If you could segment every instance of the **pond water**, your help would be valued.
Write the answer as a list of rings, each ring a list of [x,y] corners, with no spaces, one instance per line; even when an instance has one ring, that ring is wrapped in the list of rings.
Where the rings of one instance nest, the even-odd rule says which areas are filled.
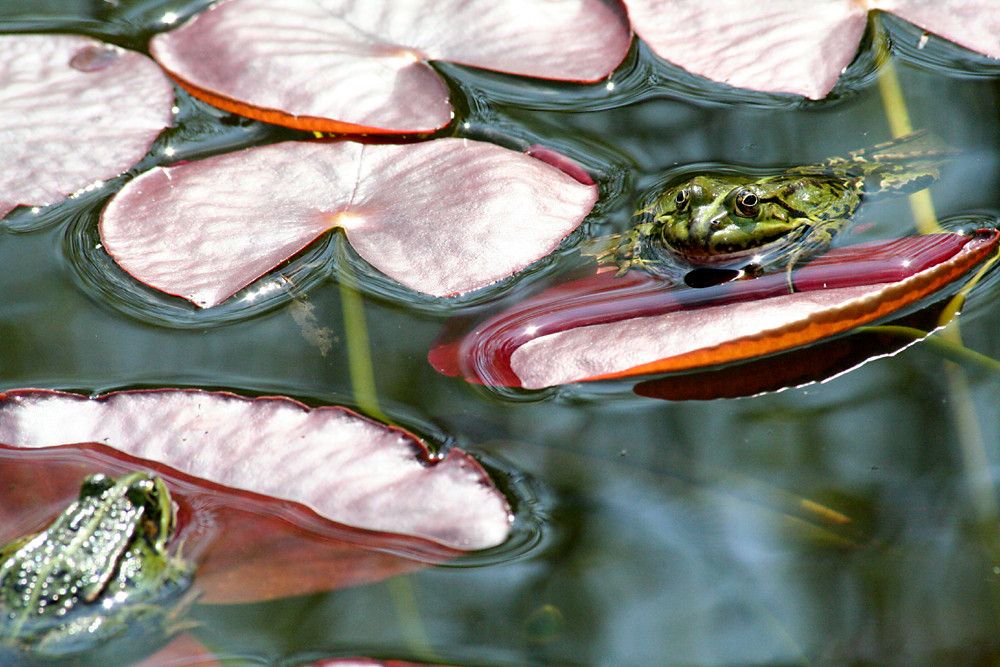
[[[427,363],[427,353],[446,319],[458,310],[383,285],[359,286],[379,408],[429,434],[446,433],[488,465],[504,488],[517,490],[518,522],[512,544],[382,583],[266,603],[194,607],[195,636],[228,664],[304,664],[322,657],[361,655],[452,664],[991,664],[1000,660],[1000,375],[984,363],[950,364],[935,344],[921,343],[820,384],[743,399],[673,402],[637,397],[626,383],[508,395],[440,375]],[[311,404],[357,404],[350,356],[366,353],[344,322],[344,300],[357,296],[330,279],[305,296],[317,327],[326,328],[333,345],[323,350],[303,325],[301,305],[280,307],[237,322],[162,321],[171,314],[144,313],[89,284],[73,236],[95,220],[102,198],[56,205],[37,226],[0,225],[0,388],[38,387],[95,392],[138,387],[188,386],[297,397]],[[695,163],[770,166],[808,164],[890,138],[869,41],[830,100],[817,102],[731,91],[686,77],[638,45],[608,87],[543,83],[442,65],[466,129],[445,131],[557,147],[597,175],[602,198],[582,233],[594,236],[623,230],[638,201],[671,170]],[[930,190],[940,218],[974,214],[991,225],[1000,211],[1000,66],[934,39],[923,52],[911,47],[920,31],[891,18],[884,21],[912,124],[932,131],[961,151]],[[0,7],[0,31],[57,30],[87,33],[140,49],[159,14],[193,11],[205,2],[5,2]],[[190,154],[208,154],[290,135],[181,100],[190,127],[181,135]],[[961,318],[961,341],[971,350],[1000,360],[999,290],[990,284],[976,291]],[[871,205],[845,243],[912,233],[912,215],[904,198]],[[535,271],[545,273],[575,253],[569,246]]]

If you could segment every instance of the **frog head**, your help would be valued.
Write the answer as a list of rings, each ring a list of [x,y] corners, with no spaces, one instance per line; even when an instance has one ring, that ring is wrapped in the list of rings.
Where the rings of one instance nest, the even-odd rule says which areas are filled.
[[[140,518],[135,532],[157,553],[164,552],[175,528],[176,515],[168,489],[160,477],[142,472],[132,472],[117,478],[112,478],[102,473],[93,474],[86,478],[81,486],[80,497],[81,501],[90,502],[103,507],[132,505]]]
[[[843,179],[824,178],[820,176],[779,175],[757,178],[736,174],[699,174],[664,191],[647,210],[653,215],[655,239],[673,254],[693,265],[725,265],[740,262],[762,265],[771,262],[818,227],[832,220],[847,219],[858,203],[844,200],[848,188]]]
[[[11,652],[35,659],[51,660],[105,646],[116,654],[133,647],[140,652],[144,645],[137,639],[166,637],[176,630],[176,614],[194,598],[185,594],[192,582],[192,565],[169,554],[168,545],[175,528],[175,510],[166,485],[157,475],[134,471],[115,478],[100,473],[86,478],[76,499],[38,534],[26,535],[0,548],[0,662]]]
[[[659,192],[653,202],[637,211],[632,228],[623,234],[596,240],[585,254],[593,254],[600,262],[611,260],[618,266],[619,275],[635,267],[673,281],[696,267],[737,269],[737,276],[753,276],[778,267],[787,267],[790,288],[792,269],[801,261],[825,250],[837,233],[848,225],[864,197],[916,191],[938,177],[945,156],[952,152],[926,132],[917,132],[890,142],[811,165],[799,166],[776,172],[721,170],[692,174]]]

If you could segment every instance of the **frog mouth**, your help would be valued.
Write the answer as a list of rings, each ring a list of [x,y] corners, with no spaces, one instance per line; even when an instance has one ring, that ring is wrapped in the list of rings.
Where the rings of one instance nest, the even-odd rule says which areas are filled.
[[[778,262],[793,252],[795,243],[805,234],[806,229],[802,227],[779,234],[771,239],[745,246],[734,244],[714,246],[707,245],[677,244],[664,243],[674,256],[694,266],[724,267],[753,265],[760,267]]]

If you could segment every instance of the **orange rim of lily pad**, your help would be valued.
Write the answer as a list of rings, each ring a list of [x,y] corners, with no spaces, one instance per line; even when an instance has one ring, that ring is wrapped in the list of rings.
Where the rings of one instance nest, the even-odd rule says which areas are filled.
[[[227,96],[208,91],[183,79],[176,74],[164,68],[173,81],[193,96],[220,109],[248,118],[298,130],[323,133],[359,135],[405,135],[425,136],[446,127],[448,122],[436,128],[417,131],[396,130],[355,124],[322,117],[305,115],[295,115],[275,109],[254,106]]]
[[[951,233],[916,237],[838,248],[795,271],[795,292],[789,292],[785,272],[703,288],[687,288],[635,271],[616,279],[609,271],[557,285],[461,332],[446,331],[428,359],[442,373],[461,376],[472,383],[537,389],[571,383],[656,374],[707,370],[798,349],[892,316],[903,316],[925,299],[957,286],[959,279],[997,250],[1000,231],[980,230],[969,235]]]
[[[788,328],[764,331],[756,335],[725,342],[721,344],[637,366],[618,372],[587,377],[582,381],[590,381],[656,373],[688,370],[756,358],[802,346],[845,332],[889,315],[942,289],[980,263],[998,247],[1000,231],[978,232],[974,239],[984,239],[979,246],[965,252],[961,250],[952,258],[901,281],[887,284],[878,294],[879,299],[868,297],[852,301],[842,307],[822,310]]]

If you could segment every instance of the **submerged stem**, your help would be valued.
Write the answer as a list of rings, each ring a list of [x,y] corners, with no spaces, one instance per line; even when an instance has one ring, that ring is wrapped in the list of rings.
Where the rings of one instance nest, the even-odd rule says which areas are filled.
[[[338,282],[340,292],[350,377],[353,395],[358,408],[365,413],[386,423],[391,423],[379,406],[363,301],[359,293],[349,285],[343,274]],[[428,641],[410,579],[404,575],[392,579],[387,583],[406,642],[418,655],[434,658],[433,651]],[[347,262],[342,262],[340,271],[349,275],[350,269]]]
[[[894,139],[914,132],[902,90],[891,55],[889,54],[884,32],[879,25],[876,40],[880,70],[877,80],[890,130]],[[918,232],[922,234],[939,233],[943,231],[938,223],[929,191],[925,189],[912,194],[908,198]]]
[[[924,343],[930,350],[935,352],[946,360],[957,364],[974,366],[985,369],[1000,377],[1000,361],[988,356],[970,349],[953,340],[953,336],[947,336],[936,334],[929,335],[925,330],[911,327],[892,325],[876,325],[878,326],[862,327],[859,331],[888,334],[904,339],[914,340],[925,339]]]
[[[428,641],[410,576],[395,577],[387,582],[393,605],[396,609],[401,625],[402,632],[409,647],[417,655],[424,659],[434,660],[438,658]]]
[[[358,293],[341,280],[339,284],[343,316],[350,377],[353,395],[358,406],[363,412],[384,422],[388,422],[379,405],[370,351],[370,347],[362,299]]]
[[[1000,506],[990,473],[991,467],[966,373],[962,367],[950,361],[943,362],[949,398],[948,403],[956,431],[964,477],[985,559],[996,566],[1000,561]],[[877,25],[878,34],[876,38],[880,68],[878,84],[887,118],[894,138],[913,131],[900,83],[886,43],[885,32]],[[955,348],[963,347],[956,314],[964,302],[966,294],[982,275],[981,270],[960,293],[953,298],[939,320],[939,324],[948,326],[938,334],[942,340]],[[923,234],[944,231],[938,224],[929,193],[925,190],[909,196],[917,230]],[[1000,586],[994,576],[984,576],[993,601],[994,622],[1000,624]]]

